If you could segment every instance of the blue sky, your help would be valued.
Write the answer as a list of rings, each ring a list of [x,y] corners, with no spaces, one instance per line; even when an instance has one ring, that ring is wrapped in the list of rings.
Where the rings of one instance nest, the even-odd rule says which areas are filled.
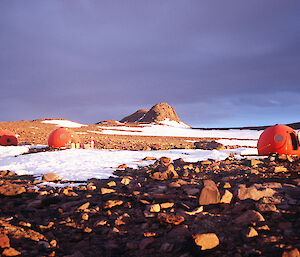
[[[300,4],[299,0],[207,1],[180,1],[176,0],[154,1],[133,0],[125,1],[78,1],[74,0],[58,1],[27,1],[4,0],[0,2],[0,109],[0,121],[46,118],[65,118],[86,123],[94,123],[101,120],[114,119],[119,120],[141,108],[149,108],[159,102],[166,102],[173,106],[182,120],[192,126],[209,127],[244,126],[299,122],[300,100]]]

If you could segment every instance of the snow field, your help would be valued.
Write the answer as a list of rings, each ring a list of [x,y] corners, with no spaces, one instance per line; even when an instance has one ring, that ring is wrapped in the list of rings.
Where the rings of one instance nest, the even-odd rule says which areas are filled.
[[[73,181],[84,181],[90,178],[96,178],[101,179],[110,177],[120,164],[125,164],[130,167],[134,168],[151,164],[155,161],[143,161],[144,158],[148,156],[159,158],[163,156],[170,157],[172,160],[182,158],[188,162],[193,162],[210,159],[218,160],[222,160],[226,158],[232,153],[238,156],[249,149],[240,148],[217,151],[217,150],[207,151],[209,150],[180,150],[154,151],[135,151],[96,149],[72,149],[50,152],[42,152],[24,155],[15,156],[16,153],[23,153],[26,149],[23,147],[15,146],[10,148],[11,154],[6,150],[6,156],[2,156],[3,147],[0,149],[1,153],[0,162],[0,170],[9,170],[15,172],[20,175],[31,174],[29,175],[41,176],[46,173],[54,172],[60,175],[62,179]]]

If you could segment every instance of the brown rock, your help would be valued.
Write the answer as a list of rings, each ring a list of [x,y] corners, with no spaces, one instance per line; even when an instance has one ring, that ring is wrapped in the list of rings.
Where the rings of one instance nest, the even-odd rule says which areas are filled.
[[[199,205],[203,205],[216,204],[220,203],[220,194],[218,189],[214,181],[210,180],[205,180],[204,183],[204,187],[201,192],[199,199]]]
[[[163,165],[167,166],[172,163],[172,160],[170,158],[166,157],[161,157],[160,159],[160,163]]]
[[[216,234],[212,233],[208,233],[206,234],[197,234],[193,236],[195,243],[197,246],[201,247],[201,250],[205,250],[212,249],[219,245],[219,240]]]
[[[109,200],[105,203],[104,207],[105,209],[109,209],[113,207],[118,206],[123,204],[123,201],[121,200]]]
[[[300,257],[300,254],[298,249],[296,248],[289,250],[285,250],[282,255],[282,257]]]
[[[54,173],[46,173],[48,174],[44,174],[42,179],[45,181],[49,182],[60,181],[61,179],[61,178],[58,174]]]
[[[160,213],[159,215],[158,213],[158,218],[161,224],[172,224],[177,225],[181,224],[184,220],[184,217],[179,215],[170,214],[166,213]]]
[[[196,149],[211,150],[221,150],[226,149],[226,147],[220,143],[219,143],[215,141],[198,141],[200,142],[195,142],[194,145]]]
[[[10,247],[10,241],[6,234],[4,234],[0,233],[0,248],[6,248]]]
[[[153,204],[149,206],[149,211],[152,212],[160,212],[160,205],[158,204]]]
[[[107,186],[111,187],[115,187],[116,186],[116,182],[115,181],[111,181],[107,183]]]
[[[272,197],[276,192],[270,185],[266,184],[255,184],[247,188],[246,185],[242,184],[240,184],[237,193],[237,197],[241,200],[251,199],[257,201],[262,198],[265,197]]]
[[[13,184],[9,183],[7,184],[3,184],[5,185],[0,186],[0,194],[7,196],[15,196],[23,193],[27,191],[26,190],[25,187],[17,184]]]
[[[251,224],[249,223],[256,222],[265,221],[264,217],[258,212],[253,210],[248,210],[234,220],[234,223],[244,225]]]
[[[78,211],[82,211],[88,209],[90,205],[90,204],[91,203],[87,202],[81,205],[81,206],[77,208]]]
[[[114,193],[116,192],[116,190],[107,188],[101,188],[101,194],[105,194]]]
[[[258,236],[258,232],[252,227],[251,227],[249,228],[248,229],[246,235],[247,238],[251,238],[257,236]]]
[[[222,203],[229,204],[231,201],[233,197],[233,195],[229,190],[225,190],[225,192],[220,201],[220,203]]]
[[[13,248],[9,247],[11,248],[8,248],[4,249],[4,251],[2,253],[3,256],[16,256],[21,255],[21,252],[18,251]]]
[[[143,159],[145,161],[151,161],[156,160],[156,157],[152,157],[148,156]]]
[[[86,213],[82,213],[81,218],[83,220],[87,221],[89,219],[89,215]]]
[[[165,203],[161,203],[160,205],[161,209],[165,209],[170,208],[174,206],[174,203],[172,202],[167,202]]]
[[[126,185],[130,184],[130,182],[131,182],[133,178],[128,176],[124,177],[123,177],[121,181],[121,184]]]
[[[152,179],[159,180],[164,180],[168,179],[168,175],[167,172],[155,172],[150,176]]]

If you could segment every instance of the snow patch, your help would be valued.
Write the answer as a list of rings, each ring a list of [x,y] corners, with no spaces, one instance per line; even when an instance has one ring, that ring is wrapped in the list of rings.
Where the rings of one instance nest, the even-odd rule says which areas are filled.
[[[84,126],[88,126],[83,124],[82,124],[68,120],[46,120],[44,121],[40,121],[43,123],[54,124],[60,127],[77,128]]]
[[[157,158],[157,159],[163,156],[170,157],[172,160],[182,158],[186,161],[193,162],[210,159],[222,160],[228,157],[230,153],[239,155],[246,149],[242,148],[221,150],[222,151],[212,150],[184,150],[150,151],[133,151],[117,150],[95,149],[71,149],[58,151],[34,153],[15,157],[16,154],[20,154],[28,151],[29,147],[25,146],[21,147],[11,146],[13,147],[1,147],[0,152],[1,156],[0,161],[0,170],[9,170],[15,172],[20,175],[30,175],[41,176],[46,173],[54,172],[61,176],[62,180],[77,181],[85,181],[91,178],[96,178],[100,179],[109,178],[120,164],[125,164],[130,167],[136,168],[154,163],[154,161],[142,161],[145,157],[150,156]]]
[[[169,120],[171,119],[167,118],[165,120],[160,122],[160,124],[169,126],[173,127],[186,128],[190,128],[190,126],[182,122],[178,122],[174,120]]]
[[[262,132],[263,131],[249,130],[241,130],[237,129],[223,130],[210,130],[194,129],[187,127],[173,127],[166,125],[143,124],[136,127],[128,127],[120,126],[110,127],[106,127],[98,126],[103,130],[100,132],[96,132],[98,133],[112,135],[121,135],[144,136],[159,136],[182,137],[188,137],[209,138],[232,139],[250,139],[257,140]]]

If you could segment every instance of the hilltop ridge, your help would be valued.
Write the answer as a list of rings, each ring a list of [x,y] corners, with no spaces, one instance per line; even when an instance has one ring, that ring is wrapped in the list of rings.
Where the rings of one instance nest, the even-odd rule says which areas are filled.
[[[145,109],[141,109],[128,116],[127,116],[120,120],[120,122],[127,123],[159,123],[157,124],[164,123],[165,121],[170,122],[175,122],[180,124],[185,125],[179,118],[176,112],[173,107],[168,104],[168,103],[163,102],[155,105],[149,110]]]

